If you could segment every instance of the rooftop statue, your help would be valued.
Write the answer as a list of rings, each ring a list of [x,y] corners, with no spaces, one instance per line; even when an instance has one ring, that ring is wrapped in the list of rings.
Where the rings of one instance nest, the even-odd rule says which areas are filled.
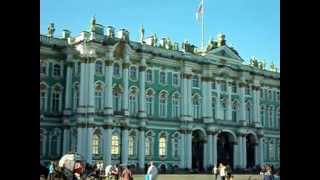
[[[140,32],[140,42],[143,43],[144,43],[144,35],[145,31],[143,25],[142,26]]]
[[[264,65],[262,61],[260,61],[258,65],[260,70],[261,68],[263,70],[264,69]]]
[[[216,48],[216,43],[211,37],[208,43],[207,49],[205,50],[209,51],[215,48]]]
[[[186,42],[182,43],[182,47],[186,53],[187,52],[194,53],[195,47],[195,46],[190,44],[187,39],[186,41],[185,39],[185,41]]]
[[[94,15],[91,21],[91,31],[94,32],[95,32],[96,28],[96,19]]]
[[[114,28],[110,26],[107,28],[107,34],[109,38],[114,38],[115,36]]]
[[[254,57],[253,56],[250,60],[250,66],[258,68],[260,66],[258,64],[258,60]]]
[[[54,24],[55,23],[50,23],[48,27],[48,35],[49,37],[53,37],[55,31]]]
[[[156,47],[158,42],[158,40],[156,34],[154,34],[152,38],[152,46]]]
[[[274,72],[278,71],[277,70],[277,68],[276,68],[274,63],[273,62],[270,66],[270,70]]]
[[[171,50],[172,48],[172,43],[169,37],[165,39],[165,43],[164,44],[166,49],[167,49]]]

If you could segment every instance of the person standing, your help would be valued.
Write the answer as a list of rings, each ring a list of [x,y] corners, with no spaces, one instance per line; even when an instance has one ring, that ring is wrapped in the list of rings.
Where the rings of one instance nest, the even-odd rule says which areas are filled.
[[[219,172],[221,179],[221,180],[225,180],[226,174],[226,169],[225,171],[226,167],[221,163],[220,162],[219,168]]]
[[[119,166],[117,163],[116,166],[113,168],[111,173],[113,177],[114,175],[115,179],[115,180],[119,180],[120,173],[119,172]]]
[[[121,175],[122,179],[120,180],[132,180],[133,178],[132,172],[131,171],[128,166],[125,166],[123,170]]]
[[[274,176],[273,176],[271,167],[268,165],[266,167],[266,172],[264,174],[263,180],[274,180]]]
[[[54,177],[55,167],[54,161],[50,161],[49,167],[48,180],[52,180],[54,179],[53,175]]]
[[[155,167],[152,161],[150,164],[150,167],[148,168],[147,175],[150,175],[151,176],[151,180],[156,180],[157,175],[158,173],[158,169],[157,171],[156,165]]]
[[[216,165],[214,165],[212,171],[213,175],[214,173],[215,180],[217,180],[218,173],[218,169]]]

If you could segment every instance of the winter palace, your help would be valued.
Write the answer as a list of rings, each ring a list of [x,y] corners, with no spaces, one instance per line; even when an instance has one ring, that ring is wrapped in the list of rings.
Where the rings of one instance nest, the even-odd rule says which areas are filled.
[[[246,168],[268,163],[280,167],[280,74],[273,64],[267,69],[265,64],[253,57],[247,65],[235,49],[227,44],[225,35],[221,34],[208,42],[208,46],[200,49],[187,41],[180,44],[167,38],[159,38],[154,34],[145,38],[143,27],[140,32],[140,40],[131,41],[128,30],[100,25],[93,17],[88,31],[84,31],[72,38],[70,30],[63,30],[60,37],[54,37],[55,28],[53,22],[49,25],[47,35],[40,34],[40,161],[45,162],[51,159],[58,159],[65,153],[76,152],[82,155],[89,163],[102,162],[106,165],[119,163],[144,168],[145,164],[153,161],[160,168],[205,169],[220,162],[228,163],[234,168]]]

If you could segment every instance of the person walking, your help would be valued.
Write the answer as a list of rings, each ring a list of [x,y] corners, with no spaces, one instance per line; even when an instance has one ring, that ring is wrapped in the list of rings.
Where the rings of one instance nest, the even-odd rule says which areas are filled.
[[[229,164],[227,164],[225,169],[226,173],[226,179],[229,180],[230,180],[231,175],[232,171],[232,170]]]
[[[120,173],[119,172],[119,166],[117,163],[116,166],[113,168],[112,169],[111,173],[114,178],[115,176],[115,180],[119,180]]]
[[[148,168],[147,175],[151,175],[150,176],[151,179],[149,180],[156,180],[158,172],[157,168],[156,167],[152,161],[150,164],[150,167]]]
[[[121,177],[122,179],[120,180],[133,180],[133,176],[131,171],[128,166],[125,166],[122,172]]]
[[[215,178],[215,180],[217,180],[218,172],[219,174],[218,170],[217,165],[214,165],[212,171],[213,174]]]

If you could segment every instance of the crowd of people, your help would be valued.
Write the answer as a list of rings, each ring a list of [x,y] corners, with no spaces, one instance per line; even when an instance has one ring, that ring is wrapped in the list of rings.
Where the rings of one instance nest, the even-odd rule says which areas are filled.
[[[220,163],[219,166],[215,165],[213,167],[212,172],[215,178],[215,180],[232,180],[235,178],[232,175],[232,170],[229,164],[224,165],[223,163]]]
[[[133,173],[132,166],[124,165],[122,164],[108,165],[104,167],[102,163],[97,163],[93,165],[79,161],[75,162],[73,170],[68,172],[67,168],[59,167],[57,161],[51,161],[46,171],[40,172],[40,179],[55,180],[133,180]],[[145,179],[149,180],[155,180],[158,174],[158,170],[154,163],[150,161],[150,164],[147,170]],[[48,172],[46,177],[45,172]]]
[[[267,164],[261,167],[260,174],[263,178],[263,180],[276,180],[280,179],[280,168],[279,168],[276,170],[273,169],[275,168],[271,165]]]

